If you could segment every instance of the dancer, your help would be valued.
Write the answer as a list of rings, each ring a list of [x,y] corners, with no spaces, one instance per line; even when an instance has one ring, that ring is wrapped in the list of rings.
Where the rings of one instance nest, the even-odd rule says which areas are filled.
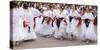
[[[87,43],[92,42],[94,42],[96,40],[96,36],[97,37],[95,32],[94,31],[94,26],[93,22],[94,18],[92,14],[89,10],[89,6],[86,6],[85,10],[86,10],[84,15],[82,17],[82,21],[81,32],[80,39],[85,42]]]

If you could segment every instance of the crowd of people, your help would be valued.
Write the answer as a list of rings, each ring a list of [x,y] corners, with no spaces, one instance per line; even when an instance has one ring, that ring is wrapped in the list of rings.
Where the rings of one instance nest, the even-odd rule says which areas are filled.
[[[31,40],[29,39],[37,40],[38,36],[37,36],[38,34],[42,36],[43,37],[47,38],[48,37],[54,37],[55,39],[62,40],[66,39],[71,40],[75,40],[79,39],[87,43],[96,41],[97,39],[97,34],[94,29],[97,24],[97,6],[91,5],[93,6],[89,5],[79,5],[73,4],[51,3],[34,2],[30,2],[18,1],[13,1],[11,2],[10,3],[10,13],[11,11],[10,15],[12,19],[11,23],[13,27],[12,26],[13,30],[13,38],[12,36],[11,41],[16,42],[16,45],[18,42],[18,44],[24,40]]]

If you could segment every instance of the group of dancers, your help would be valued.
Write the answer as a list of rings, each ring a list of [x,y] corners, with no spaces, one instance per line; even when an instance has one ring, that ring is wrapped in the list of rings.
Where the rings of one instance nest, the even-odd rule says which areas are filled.
[[[13,27],[12,26],[13,30],[13,35],[11,39],[11,41],[16,42],[16,44],[18,44],[22,42],[24,40],[28,40],[32,39],[34,40],[38,40],[37,37],[38,39],[38,34],[42,36],[43,37],[47,38],[48,37],[54,37],[55,39],[62,40],[66,39],[71,40],[75,40],[79,39],[87,43],[96,41],[97,39],[97,34],[95,30],[95,25],[97,28],[97,8],[96,6],[86,5],[80,5],[70,4],[54,3],[45,3],[31,2],[27,2],[19,1],[21,2],[15,1],[17,2],[12,1],[11,3],[10,1],[10,12],[11,12],[10,16],[12,17],[12,21],[11,23]]]

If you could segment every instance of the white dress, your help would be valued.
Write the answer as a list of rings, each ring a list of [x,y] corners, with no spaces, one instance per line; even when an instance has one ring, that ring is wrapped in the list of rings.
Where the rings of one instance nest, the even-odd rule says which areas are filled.
[[[94,28],[93,19],[94,19],[91,13],[85,13],[83,17],[81,18],[84,19],[90,19],[92,21],[88,24],[90,25],[86,28],[85,24],[82,20],[81,30],[80,39],[83,40],[89,39],[90,40],[96,40],[97,38],[97,36],[94,30]]]
[[[42,21],[43,17],[41,16],[42,17],[37,17],[36,20],[36,28],[34,29],[36,33],[41,33],[42,26],[41,22],[42,24]]]
[[[54,36],[55,38],[59,38],[63,35],[60,33],[59,34],[59,30],[56,24],[57,21],[55,20],[53,24],[55,26],[53,28],[54,32]]]
[[[66,23],[64,21],[64,19],[63,19],[60,24],[60,26],[58,30],[56,26],[55,25],[56,29],[55,27],[55,32],[54,37],[56,38],[67,37],[65,36],[66,34]]]
[[[53,29],[51,24],[47,24],[45,20],[44,22],[41,30],[41,33],[39,34],[45,35],[49,35],[53,34]]]
[[[37,36],[33,28],[34,21],[33,23],[33,20],[35,11],[33,14],[34,9],[28,8],[30,9],[24,10],[23,20],[27,19],[26,20],[30,23],[27,24],[30,26],[30,32],[27,33],[26,35],[27,35],[24,39],[24,40],[37,39]],[[28,29],[25,29],[25,31],[28,31]]]
[[[63,37],[66,32],[66,26],[63,24],[65,24],[63,20],[61,20],[59,29],[56,24],[57,21],[55,20],[53,24],[55,26],[53,28],[54,32],[54,36],[55,38],[59,38]],[[56,16],[56,18],[62,17],[61,18],[63,17],[64,19],[66,16],[67,11],[64,10],[62,13],[59,9],[54,9],[53,12],[53,16]]]
[[[74,36],[78,37],[79,36],[78,29],[77,25],[79,21],[75,19],[72,19],[71,23],[70,21],[70,31],[68,31],[74,35]],[[75,15],[75,18],[80,17],[80,16],[77,10],[73,11],[71,9],[70,16],[74,17]]]
[[[91,21],[88,28],[87,29],[87,33],[85,35],[86,39],[95,40],[96,40],[96,36],[97,37],[95,32],[94,31],[94,26],[93,21]]]
[[[85,40],[85,36],[86,28],[84,21],[82,21],[81,30],[80,38],[81,40]]]
[[[33,26],[34,21],[33,23],[33,18],[36,17],[35,22],[35,26],[36,24],[34,31],[35,33],[39,33],[42,26],[41,24],[42,20],[43,17],[40,18],[38,17],[42,15],[40,11],[38,9],[34,8],[29,8],[32,10],[30,10],[32,13],[32,24],[31,25]],[[32,26],[32,28],[33,28],[33,27]]]
[[[76,36],[80,35],[78,34],[78,30],[77,23],[78,25],[78,20],[74,19],[73,18],[70,24],[70,33],[71,33]]]
[[[63,15],[67,23],[66,29],[66,33],[69,33],[69,23],[70,25],[69,20],[69,14],[68,10],[64,9],[61,14],[62,15]]]
[[[46,19],[42,25],[41,32],[40,30],[41,33],[39,34],[45,35],[49,35],[53,34],[53,29],[51,23],[52,25],[52,21],[51,19],[49,24],[47,24],[47,19]],[[44,16],[48,17],[46,18],[52,17],[52,13],[51,10],[47,10],[43,12],[43,16]]]
[[[13,11],[13,41],[20,41],[24,40],[24,39],[26,36],[27,32],[25,31],[24,30],[23,25],[23,21],[19,13],[18,12],[20,11],[14,10]]]
[[[60,17],[61,15],[60,16],[61,11],[59,9],[55,9],[54,8],[53,13],[54,18],[56,15],[56,17]]]

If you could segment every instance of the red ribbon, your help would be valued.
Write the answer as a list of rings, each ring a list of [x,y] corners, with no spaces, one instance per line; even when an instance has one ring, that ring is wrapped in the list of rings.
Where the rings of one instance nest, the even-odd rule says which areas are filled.
[[[78,28],[80,26],[82,21],[80,17],[77,18],[79,22],[78,23]]]
[[[92,24],[97,25],[97,20],[96,22],[97,18],[97,16],[94,20],[94,23]]]
[[[49,24],[50,24],[51,19],[52,18],[48,17],[49,18],[46,23]]]
[[[36,18],[38,17],[34,17],[33,20],[34,24],[33,25],[34,30],[36,26]]]
[[[24,20],[23,22],[23,26],[24,28],[28,26],[27,22]]]

